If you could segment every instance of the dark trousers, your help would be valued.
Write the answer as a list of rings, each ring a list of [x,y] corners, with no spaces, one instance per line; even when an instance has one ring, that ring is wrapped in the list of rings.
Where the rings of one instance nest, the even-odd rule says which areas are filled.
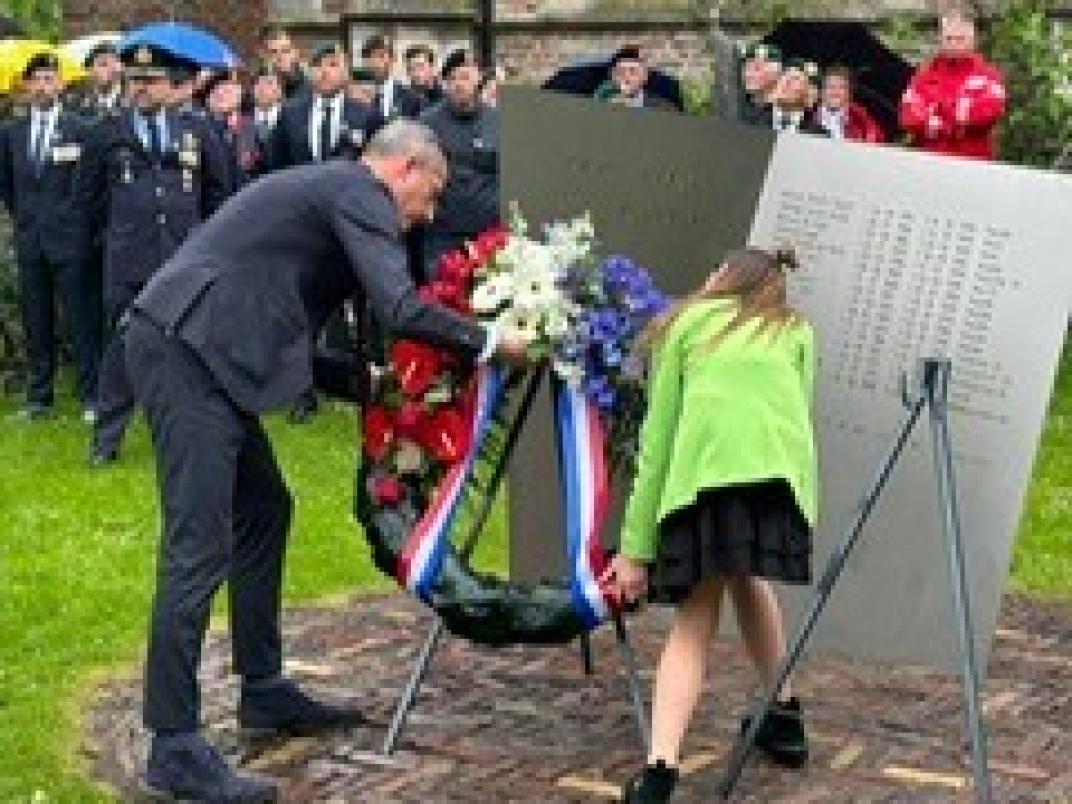
[[[20,255],[18,260],[21,304],[29,354],[29,368],[28,403],[33,407],[48,407],[54,403],[54,386],[57,362],[56,355],[55,316],[57,295],[61,300],[71,339],[75,361],[78,392],[83,404],[88,407],[95,402],[99,368],[101,301],[87,260],[74,259],[56,264],[41,255]]]
[[[109,453],[118,452],[131,417],[136,409],[137,400],[127,373],[123,332],[120,323],[139,288],[132,287],[111,294],[106,312],[107,340],[101,362],[97,398],[98,416],[94,432],[94,451]]]
[[[136,314],[127,326],[125,336],[128,369],[150,428],[155,452],[163,522],[145,680],[144,723],[150,731],[197,729],[199,702],[197,671],[213,595],[225,580],[229,586],[233,666],[246,679],[274,677],[282,671],[280,616],[283,563],[293,503],[258,417],[238,409],[191,349]]]

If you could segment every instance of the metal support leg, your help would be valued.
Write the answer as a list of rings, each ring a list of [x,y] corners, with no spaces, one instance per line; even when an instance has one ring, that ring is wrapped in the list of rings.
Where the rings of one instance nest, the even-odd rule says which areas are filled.
[[[749,728],[738,739],[731,755],[726,775],[719,788],[719,793],[723,799],[728,799],[735,789],[754,745],[760,727],[775,703],[778,695],[797,664],[830,598],[833,588],[860,536],[920,417],[927,395],[923,390],[911,399],[906,399],[909,411],[887,455],[881,465],[876,478],[862,502],[848,531],[832,553],[805,621],[794,636],[784,659],[775,676],[775,682],[751,708]]]
[[[618,648],[623,660],[641,741],[646,757],[650,754],[651,743],[649,725],[644,699],[637,658],[628,636],[621,613],[614,617],[614,623]]]
[[[586,677],[590,677],[594,675],[594,667],[591,640],[589,634],[586,632],[581,634],[579,639],[583,671]]]
[[[469,560],[490,513],[498,489],[505,476],[506,468],[543,377],[542,370],[531,378],[524,397],[514,417],[503,450],[496,465],[486,494],[459,553],[462,560]],[[439,642],[445,630],[442,620],[437,617],[426,638],[412,670],[406,687],[396,706],[382,749],[384,755],[389,756],[394,752],[403,726],[415,704],[417,695]]]
[[[414,705],[417,693],[430,665],[433,654],[444,631],[443,621],[437,618],[427,636],[412,670],[406,687],[397,705],[382,747],[382,753],[386,756],[391,756],[395,750],[401,729]]]
[[[953,607],[962,661],[963,688],[966,707],[966,723],[971,742],[976,801],[981,802],[993,801],[987,758],[987,740],[980,702],[980,680],[971,614],[963,544],[957,501],[952,450],[948,418],[948,392],[951,370],[950,361],[928,361],[926,369],[934,375],[928,384],[930,413],[935,465],[943,516],[943,526],[948,553]]]

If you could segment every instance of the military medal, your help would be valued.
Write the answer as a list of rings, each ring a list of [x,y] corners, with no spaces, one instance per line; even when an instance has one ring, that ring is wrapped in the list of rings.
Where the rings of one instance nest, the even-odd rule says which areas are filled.
[[[133,183],[133,176],[129,159],[123,159],[123,170],[122,179],[123,183],[128,184]]]

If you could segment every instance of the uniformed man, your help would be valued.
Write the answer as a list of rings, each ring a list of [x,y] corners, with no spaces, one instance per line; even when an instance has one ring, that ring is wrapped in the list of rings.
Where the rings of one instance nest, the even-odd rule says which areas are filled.
[[[282,78],[271,65],[262,65],[255,74],[252,89],[254,133],[260,157],[258,173],[263,172],[265,163],[268,158],[274,130],[278,122],[284,98]]]
[[[743,92],[740,96],[740,107],[736,111],[736,119],[740,122],[757,126],[770,127],[773,114],[773,95],[783,73],[783,58],[779,48],[760,42],[744,44],[741,49],[740,60],[740,67]]]
[[[395,54],[393,42],[389,37],[378,34],[368,38],[362,47],[361,54],[364,65],[374,74],[377,85],[375,100],[375,105],[382,120],[387,121],[400,117],[409,118],[417,118],[424,107],[421,97],[397,78],[393,73],[395,61]]]
[[[635,108],[656,109],[674,111],[675,107],[670,101],[646,90],[649,77],[649,68],[646,59],[637,45],[627,45],[618,49],[612,56],[610,63],[610,86],[597,90],[598,96],[605,100],[611,100],[617,104]]]
[[[71,95],[71,109],[94,120],[107,116],[117,114],[122,110],[124,103],[122,87],[122,64],[114,43],[105,41],[94,46],[87,55],[84,61],[84,66],[89,75],[84,91]]]
[[[98,125],[83,171],[84,193],[90,200],[94,229],[104,232],[105,314],[113,334],[104,354],[99,389],[99,413],[90,460],[96,465],[115,461],[134,402],[125,371],[123,341],[115,330],[130,303],[158,268],[171,256],[194,227],[216,210],[228,193],[228,170],[221,150],[205,134],[205,124],[168,106],[174,92],[173,78],[186,66],[156,47],[140,46],[124,52],[131,109]]]
[[[243,88],[239,72],[235,70],[214,72],[202,85],[198,96],[206,116],[227,155],[227,162],[231,170],[231,185],[234,192],[262,170],[261,153],[258,147],[253,119],[242,111]]]
[[[300,63],[300,53],[293,43],[286,28],[278,24],[267,24],[260,30],[260,58],[263,63],[272,66],[281,79],[285,98],[290,99],[309,90],[309,83]]]
[[[162,546],[146,666],[144,721],[153,736],[145,782],[157,793],[181,799],[239,802],[270,800],[275,793],[270,783],[235,773],[199,732],[198,662],[213,596],[225,580],[229,585],[234,671],[241,677],[238,725],[268,733],[305,732],[366,722],[359,709],[319,703],[283,675],[280,609],[284,559],[293,502],[258,415],[285,404],[311,381],[310,344],[319,326],[347,299],[363,291],[382,323],[393,332],[448,348],[470,360],[524,360],[527,345],[422,299],[407,276],[401,231],[430,216],[448,170],[432,133],[414,121],[398,120],[378,131],[361,160],[339,160],[273,173],[247,186],[194,234],[134,301],[127,333],[127,361],[152,433],[163,516]]]
[[[56,365],[54,322],[57,294],[62,300],[76,359],[78,389],[86,421],[91,424],[95,415],[100,339],[100,287],[93,280],[89,249],[88,210],[75,178],[85,155],[89,123],[60,107],[59,99],[62,88],[59,61],[54,53],[40,53],[30,58],[21,76],[30,106],[26,115],[7,124],[0,139],[0,194],[14,221],[21,307],[29,354],[29,379],[24,417],[35,420],[52,414]]]
[[[407,75],[411,90],[418,94],[425,109],[441,101],[443,94],[436,65],[436,58],[434,50],[428,45],[418,44],[407,48],[404,55]]]
[[[499,117],[497,111],[486,107],[480,102],[478,91],[481,74],[477,63],[467,50],[456,50],[443,61],[442,76],[445,94],[444,101],[423,113],[421,119],[435,131],[445,151],[450,169],[450,177],[442,196],[438,213],[424,233],[424,279],[435,279],[435,267],[441,255],[460,246],[465,241],[499,222]]]
[[[350,77],[346,54],[338,44],[331,43],[317,47],[310,59],[312,92],[300,94],[285,103],[273,135],[271,169],[278,169],[345,156],[353,158],[359,154],[376,123],[373,110],[348,100],[345,90]]]

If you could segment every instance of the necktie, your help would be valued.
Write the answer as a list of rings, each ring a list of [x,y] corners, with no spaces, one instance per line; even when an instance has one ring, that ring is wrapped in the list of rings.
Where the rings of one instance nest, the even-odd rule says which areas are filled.
[[[156,116],[154,116],[146,119],[146,123],[148,135],[148,145],[150,154],[154,157],[159,158],[162,154],[162,146],[159,127],[159,122]]]
[[[331,119],[332,105],[326,98],[322,102],[319,135],[319,161],[325,161],[330,158],[332,150],[331,125]]]

